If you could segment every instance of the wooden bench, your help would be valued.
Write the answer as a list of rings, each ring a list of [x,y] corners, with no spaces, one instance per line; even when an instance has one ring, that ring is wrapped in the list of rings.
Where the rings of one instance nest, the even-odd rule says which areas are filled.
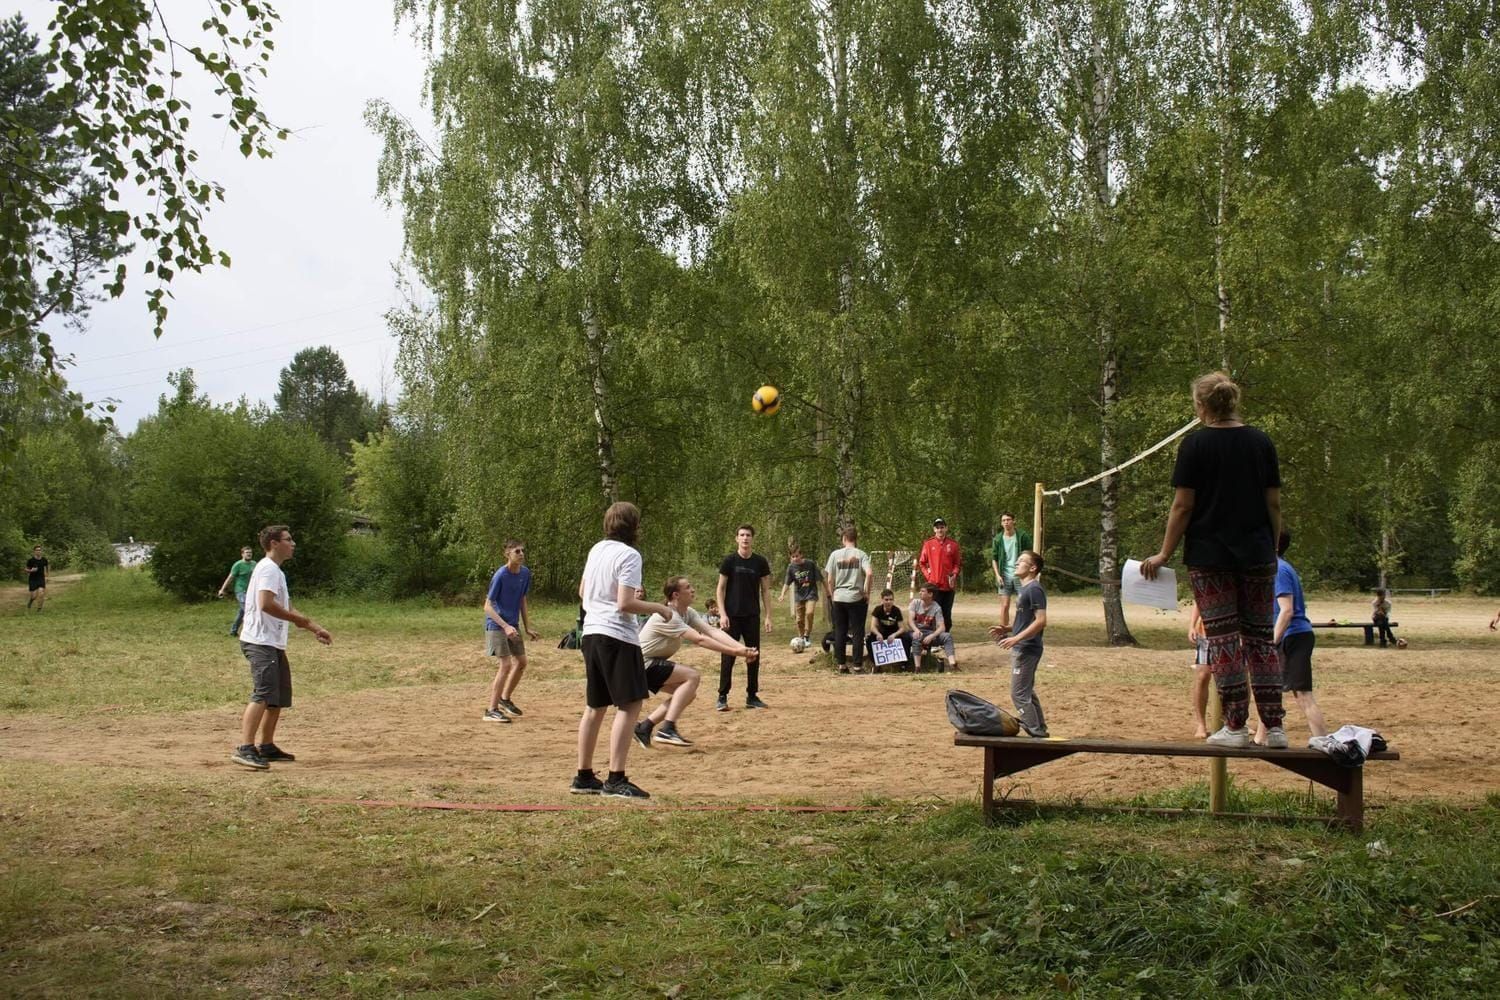
[[[989,822],[996,818],[998,805],[994,793],[994,780],[1078,753],[1099,753],[1153,756],[1252,759],[1265,760],[1334,790],[1337,794],[1336,816],[1328,821],[1358,832],[1363,829],[1363,768],[1345,768],[1320,751],[1308,749],[1228,748],[1202,742],[1182,743],[1141,742],[1097,739],[1038,739],[1027,737],[973,736],[955,732],[955,746],[980,747],[985,751],[981,794],[984,814]],[[1370,754],[1367,760],[1400,760],[1399,753],[1391,750]],[[1168,812],[1193,812],[1202,810],[1172,810]]]
[[[1377,627],[1373,622],[1354,622],[1344,623],[1312,622],[1310,626],[1314,629],[1331,629],[1360,628],[1364,630],[1364,645],[1373,645],[1375,640],[1375,631]],[[1392,621],[1388,623],[1389,627],[1394,628],[1399,626],[1399,622]]]

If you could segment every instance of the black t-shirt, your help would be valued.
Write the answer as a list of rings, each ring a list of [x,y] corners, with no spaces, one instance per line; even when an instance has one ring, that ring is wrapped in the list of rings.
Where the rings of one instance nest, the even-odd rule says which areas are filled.
[[[794,597],[799,602],[815,600],[817,596],[817,585],[821,578],[821,573],[815,561],[805,558],[799,562],[790,563],[787,568],[784,583],[795,586]]]
[[[45,585],[45,573],[49,565],[48,561],[45,557],[39,558],[32,557],[27,560],[26,566],[28,573],[28,585],[39,587]]]
[[[1189,567],[1216,569],[1243,569],[1276,564],[1276,539],[1272,537],[1271,519],[1265,500],[1266,489],[1281,486],[1278,457],[1271,439],[1259,429],[1246,426],[1231,428],[1205,428],[1191,434],[1180,444],[1171,485],[1195,490],[1195,504],[1187,527],[1184,560]]]
[[[900,607],[893,604],[890,610],[886,611],[882,605],[877,605],[872,611],[872,620],[876,630],[882,638],[889,638],[900,630],[904,618]]]
[[[760,580],[771,575],[769,563],[764,557],[756,553],[747,558],[740,557],[736,551],[726,556],[719,567],[720,575],[726,577],[725,597],[722,612],[731,617],[758,617],[760,613]]]

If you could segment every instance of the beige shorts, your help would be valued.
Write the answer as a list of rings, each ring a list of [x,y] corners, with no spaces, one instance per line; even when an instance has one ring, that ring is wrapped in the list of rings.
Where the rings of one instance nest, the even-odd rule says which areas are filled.
[[[525,645],[522,633],[517,629],[515,636],[507,636],[505,632],[497,629],[493,630],[486,629],[485,633],[486,639],[486,655],[504,658],[525,656]]]

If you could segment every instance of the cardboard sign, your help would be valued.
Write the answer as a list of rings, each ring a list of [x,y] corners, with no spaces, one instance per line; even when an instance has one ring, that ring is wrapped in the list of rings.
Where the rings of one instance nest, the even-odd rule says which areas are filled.
[[[871,645],[874,662],[877,667],[905,665],[907,658],[901,639],[897,638],[873,641]]]

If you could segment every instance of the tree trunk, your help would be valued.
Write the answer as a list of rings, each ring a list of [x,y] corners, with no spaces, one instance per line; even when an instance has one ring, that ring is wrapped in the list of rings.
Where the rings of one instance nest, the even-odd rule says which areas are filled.
[[[1106,248],[1113,204],[1113,193],[1110,178],[1111,125],[1109,119],[1113,84],[1100,31],[1096,26],[1091,52],[1094,67],[1088,149],[1095,199],[1096,238],[1101,248]],[[1110,475],[1101,482],[1099,574],[1107,640],[1111,645],[1136,645],[1125,620],[1121,598],[1118,563],[1118,525],[1119,475]],[[1103,469],[1113,468],[1119,462],[1113,428],[1118,404],[1120,373],[1112,311],[1107,301],[1097,303],[1097,332],[1100,362],[1100,458]]]
[[[1233,10],[1226,16],[1222,1],[1215,10],[1216,75],[1219,105],[1219,178],[1214,233],[1214,251],[1220,361],[1223,370],[1230,371],[1229,333],[1231,314],[1230,299],[1225,259],[1226,231],[1228,222],[1232,160],[1231,122],[1224,110],[1232,101],[1232,80],[1230,70],[1230,39]]]
[[[596,459],[602,498],[607,505],[619,500],[619,485],[612,428],[608,418],[608,383],[606,375],[610,341],[592,301],[586,301],[582,317],[589,373],[593,420],[595,425]]]
[[[856,486],[855,463],[855,437],[862,413],[862,353],[852,323],[847,322],[854,309],[856,206],[853,202],[857,188],[856,161],[849,118],[848,79],[848,27],[841,4],[829,23],[833,52],[833,108],[835,128],[832,188],[838,197],[844,250],[838,265],[838,298],[835,323],[835,336],[837,401],[833,431],[835,471],[834,514],[839,525],[849,524],[852,517]]]

